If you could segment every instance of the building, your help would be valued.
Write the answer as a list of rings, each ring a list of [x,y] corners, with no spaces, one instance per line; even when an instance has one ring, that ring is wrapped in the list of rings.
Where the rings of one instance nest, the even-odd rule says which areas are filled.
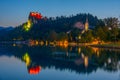
[[[86,17],[85,27],[85,31],[88,31],[89,27],[88,17],[87,19]]]
[[[84,29],[84,24],[81,22],[76,22],[74,25],[74,27],[82,30]]]
[[[29,20],[33,21],[31,22],[35,24],[39,22],[38,21],[42,19],[42,17],[41,13],[35,12],[30,12],[29,16]]]
[[[86,21],[84,25],[82,22],[76,22],[74,25],[74,27],[82,30],[82,34],[83,33],[86,31],[88,31],[89,27],[88,17],[87,19],[86,17]]]

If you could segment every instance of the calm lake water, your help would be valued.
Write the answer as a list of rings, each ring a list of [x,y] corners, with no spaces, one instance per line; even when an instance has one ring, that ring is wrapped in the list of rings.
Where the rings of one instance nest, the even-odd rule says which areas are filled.
[[[120,80],[120,50],[114,50],[102,49],[87,47],[59,47],[41,46],[34,46],[34,47],[22,45],[15,46],[5,45],[0,45],[0,80]]]

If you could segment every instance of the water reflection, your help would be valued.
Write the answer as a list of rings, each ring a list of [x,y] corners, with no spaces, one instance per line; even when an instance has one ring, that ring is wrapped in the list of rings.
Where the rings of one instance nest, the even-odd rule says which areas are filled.
[[[23,45],[25,46],[7,46],[6,50],[10,52],[16,57],[26,63],[26,68],[28,69],[28,73],[31,74],[37,74],[41,72],[41,70],[42,70],[47,68],[52,69],[54,66],[55,70],[65,71],[63,70],[68,70],[74,72],[76,72],[78,74],[91,74],[94,70],[95,72],[99,69],[101,69],[107,72],[116,72],[120,70],[120,51],[118,50],[116,51],[112,50],[108,50],[96,48],[86,47],[80,47],[76,46],[72,47],[59,47],[41,46],[36,46],[30,47]]]
[[[30,74],[34,74],[34,75],[39,73],[41,70],[42,69],[41,66],[37,65],[35,65],[33,64],[31,59],[28,53],[26,52],[23,56],[22,60],[23,58],[23,62],[24,60],[28,69],[28,73]]]
[[[32,47],[23,46],[22,48],[16,47],[12,48],[11,50],[15,52],[17,51],[17,53],[14,53],[15,56],[20,57],[22,55],[23,55],[23,59],[26,63],[27,67],[28,66],[34,62],[35,63],[41,65],[43,65],[43,67],[47,67],[47,65],[52,66],[58,67],[61,68],[65,68],[73,70],[76,70],[76,72],[82,72],[83,69],[84,70],[87,66],[90,71],[91,71],[99,67],[104,69],[114,71],[118,70],[119,63],[118,63],[120,59],[120,52],[118,51],[111,51],[102,49],[87,47],[69,47],[65,48],[57,47],[36,46]],[[82,70],[78,70],[77,71],[77,67],[81,67]],[[56,63],[60,62],[59,63],[59,64]],[[60,65],[62,65],[62,66],[58,66]],[[61,64],[66,64],[64,65]],[[79,64],[81,65],[78,65]],[[89,68],[90,67],[92,68]]]
[[[25,60],[26,66],[30,66],[31,62],[31,59],[28,53],[26,52],[23,56],[22,60],[23,58],[24,62]]]
[[[32,66],[34,67],[30,67],[28,70],[29,74],[38,74],[41,70],[42,69],[41,66]]]

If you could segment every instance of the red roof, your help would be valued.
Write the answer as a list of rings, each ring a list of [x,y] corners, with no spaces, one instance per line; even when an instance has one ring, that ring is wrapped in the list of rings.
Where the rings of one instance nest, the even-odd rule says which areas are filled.
[[[36,18],[37,19],[41,19],[42,17],[42,15],[40,13],[36,12],[32,12],[31,11],[30,16]]]

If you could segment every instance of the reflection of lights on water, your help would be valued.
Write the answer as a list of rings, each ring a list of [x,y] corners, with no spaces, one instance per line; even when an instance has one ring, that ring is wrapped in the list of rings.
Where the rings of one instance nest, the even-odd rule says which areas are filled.
[[[108,62],[110,65],[111,61],[111,58],[108,58]]]
[[[81,59],[76,59],[75,62],[75,64],[79,66],[81,64],[83,64],[83,59],[79,58]]]
[[[92,47],[92,50],[97,54],[98,58],[100,54],[100,50],[101,49],[97,48]]]
[[[82,52],[81,56],[83,60],[84,58],[84,66],[87,67],[88,67],[89,62],[88,61],[88,56],[85,56]]]
[[[13,46],[15,47],[16,45],[14,42]]]
[[[34,66],[34,67],[30,67],[31,66],[31,60],[30,57],[28,53],[26,53],[24,54],[23,59],[25,61],[26,65],[28,67],[28,72],[29,72],[29,74],[38,74],[41,71],[42,68],[41,68],[41,66]],[[30,67],[30,68],[29,67]]]
[[[40,41],[40,45],[43,46],[44,45],[44,41]]]
[[[36,66],[34,67],[33,67],[28,70],[29,72],[29,74],[38,74],[41,70],[42,69],[41,66]]]
[[[30,30],[32,26],[32,23],[29,19],[25,25],[24,23],[24,27],[25,31],[29,31]]]
[[[69,56],[69,54],[70,53],[66,52],[66,56]]]
[[[36,40],[35,43],[37,45],[40,43]]]
[[[25,62],[27,66],[29,66],[31,62],[30,55],[29,57],[28,53],[25,53],[23,57],[23,59]]]
[[[79,47],[78,49],[78,53],[80,53],[81,52],[81,48]]]
[[[70,51],[72,51],[72,47],[70,47]]]
[[[85,67],[88,67],[88,57],[86,55],[84,58],[84,63]]]
[[[85,57],[83,53],[82,52],[81,56],[83,59]]]
[[[66,47],[64,48],[68,47],[68,41],[66,40],[62,41],[58,41],[56,44],[56,45],[62,47]],[[53,42],[53,44],[54,44],[54,43]]]
[[[48,45],[48,41],[46,41],[45,43],[46,47]]]

